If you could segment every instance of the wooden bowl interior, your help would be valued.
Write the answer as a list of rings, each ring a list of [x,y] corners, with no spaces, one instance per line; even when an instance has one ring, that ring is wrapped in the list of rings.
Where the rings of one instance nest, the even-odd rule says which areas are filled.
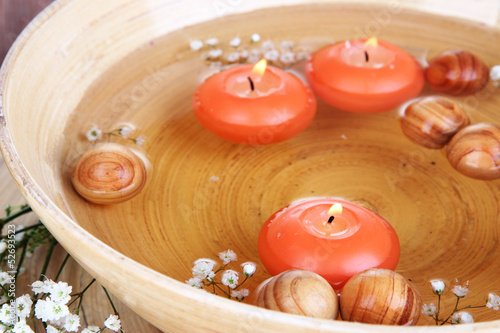
[[[376,21],[373,14],[388,8],[324,3],[271,8],[219,18],[166,34],[155,32],[152,39],[147,34],[154,28],[139,25],[131,45],[125,45],[115,36],[100,37],[95,52],[83,45],[87,37],[91,41],[105,25],[102,21],[89,34],[63,44],[57,40],[33,41],[30,48],[51,50],[26,62],[29,69],[17,67],[10,75],[19,79],[11,81],[4,110],[15,152],[29,175],[50,201],[95,237],[125,256],[160,273],[182,282],[190,278],[192,262],[200,257],[215,257],[222,250],[233,249],[242,261],[260,262],[257,251],[257,239],[261,226],[271,214],[296,199],[321,196],[338,197],[359,203],[377,212],[392,224],[401,239],[401,257],[397,271],[412,280],[426,302],[436,302],[427,284],[428,279],[440,278],[449,282],[469,280],[472,293],[466,304],[482,304],[488,292],[498,292],[499,222],[500,181],[479,181],[462,176],[450,166],[443,150],[430,150],[413,144],[402,134],[399,124],[399,110],[378,114],[355,114],[340,111],[319,101],[317,116],[304,132],[286,142],[265,146],[242,146],[223,141],[210,133],[199,124],[192,112],[191,99],[194,89],[212,71],[200,58],[200,54],[189,49],[189,40],[217,37],[225,44],[237,34],[245,41],[253,32],[273,41],[289,40],[316,48],[331,42],[373,34],[413,52],[433,56],[446,49],[457,48],[472,51],[491,67],[498,60],[500,32],[478,24],[406,10],[391,14],[388,22]],[[140,195],[124,203],[106,206],[92,204],[80,198],[71,186],[70,174],[78,156],[91,146],[84,134],[93,124],[108,132],[123,123],[132,124],[148,138],[141,151],[151,163],[148,183]],[[499,93],[488,87],[481,95],[454,99],[466,109],[473,123],[490,122],[500,125],[498,118]],[[497,313],[487,309],[474,312],[477,322],[499,319]],[[248,285],[251,290],[269,276],[261,265]],[[76,33],[87,25],[78,21],[72,28]],[[444,306],[451,308],[455,299],[444,297]],[[64,18],[69,22],[79,9],[74,9]],[[419,325],[432,324],[427,317],[422,316]],[[422,95],[436,94],[427,87]]]

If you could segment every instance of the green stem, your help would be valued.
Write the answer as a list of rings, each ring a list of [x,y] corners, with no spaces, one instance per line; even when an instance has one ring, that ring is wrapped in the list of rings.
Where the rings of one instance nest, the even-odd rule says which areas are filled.
[[[230,294],[229,294],[220,287],[218,285],[214,284],[215,288],[216,287],[228,297],[230,297]]]
[[[486,305],[474,306],[469,305],[469,306],[464,307],[456,310],[457,312],[460,311],[467,309],[471,309],[480,308],[486,307]]]
[[[441,296],[439,293],[438,298],[438,302],[437,311],[435,315],[436,326],[438,325],[439,319],[440,310],[441,304],[440,305],[441,301]]]
[[[18,264],[14,279],[14,281],[18,281],[17,280],[18,275],[23,263],[26,256],[27,249],[28,245],[29,239],[26,239],[23,244],[21,256]]]
[[[32,211],[31,207],[27,205],[25,206],[23,206],[20,210],[13,214],[8,216],[3,219],[0,220],[3,224],[4,224],[8,223],[17,218],[23,215]]]
[[[43,226],[43,225],[40,220],[39,222],[33,225],[17,230],[16,231],[17,234],[22,233],[29,230],[37,228],[41,226]],[[3,239],[9,238],[7,237],[10,235],[4,235],[0,237]]]
[[[248,280],[248,276],[245,275],[245,279],[237,286],[233,289],[235,290],[238,289],[240,287]]]
[[[70,257],[69,253],[68,252],[62,263],[56,275],[54,280],[57,281],[61,273],[67,262]]]
[[[76,294],[75,294],[71,296],[77,296],[75,299],[68,304],[68,307],[72,305],[76,300],[80,299],[79,306],[78,304],[78,309],[80,309],[82,300],[84,294],[96,280],[95,277],[82,291]]]
[[[442,325],[443,325],[452,317],[455,312],[457,312],[458,305],[460,300],[460,297],[457,296],[457,300],[455,304],[454,310],[451,313],[441,324]]]
[[[42,281],[45,275],[51,258],[55,247],[58,243],[56,239],[54,238],[51,242],[47,251],[47,253],[43,267],[39,277],[39,280]]]
[[[114,313],[114,314],[119,316],[119,314],[115,307],[115,306],[107,290],[103,285],[102,287],[103,289],[106,294],[107,297],[113,309]]]

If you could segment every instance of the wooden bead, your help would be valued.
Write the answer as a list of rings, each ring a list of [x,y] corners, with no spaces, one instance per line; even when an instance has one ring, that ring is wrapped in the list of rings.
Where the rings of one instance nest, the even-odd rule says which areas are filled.
[[[500,128],[488,123],[481,123],[469,126],[459,131],[450,141],[446,148],[447,157],[451,165],[458,171],[468,177],[485,180],[491,180],[500,178]]]
[[[469,125],[470,121],[465,111],[456,103],[446,98],[437,96],[431,96],[420,99],[408,105],[401,120],[401,127],[403,132],[409,139],[418,144],[431,149],[439,149],[445,146],[452,136],[462,128]]]
[[[428,83],[435,90],[452,95],[462,96],[474,94],[482,89],[487,83],[489,79],[489,69],[479,58],[470,52],[458,50],[449,50],[442,53],[430,61],[425,71],[425,76]]]
[[[338,298],[335,292],[329,283],[319,275],[313,272],[302,270],[288,270],[265,281],[254,290],[253,303],[258,306],[273,310],[316,318],[329,319],[336,319],[338,315]]]
[[[421,304],[420,297],[409,281],[399,274],[387,269],[369,269],[354,276],[346,283],[341,292],[340,297],[340,312],[343,320],[374,324],[399,325],[415,325],[419,319],[421,308]]]
[[[81,196],[91,202],[99,204],[109,204],[122,202],[130,199],[138,194],[145,185],[147,176],[144,162],[135,154],[129,149],[122,145],[114,143],[103,143],[93,147],[83,154],[78,163],[72,177],[72,182],[75,189]]]

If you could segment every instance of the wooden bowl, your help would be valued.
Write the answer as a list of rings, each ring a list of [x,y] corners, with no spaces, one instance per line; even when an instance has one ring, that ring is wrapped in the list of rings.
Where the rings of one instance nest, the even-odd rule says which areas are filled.
[[[287,39],[318,47],[333,41],[355,38],[377,26],[376,35],[404,48],[434,56],[445,49],[460,48],[473,52],[490,66],[498,63],[500,31],[483,25],[392,6],[285,0],[270,2],[201,1],[59,0],[39,15],[24,31],[5,60],[0,76],[1,148],[7,164],[23,195],[54,235],[84,268],[132,309],[158,327],[169,332],[203,331],[232,332],[356,332],[447,331],[445,327],[396,328],[312,319],[275,312],[198,291],[183,282],[191,277],[192,262],[199,257],[215,257],[220,250],[233,249],[241,259],[258,262],[257,239],[261,226],[272,213],[296,199],[314,196],[341,197],[375,210],[393,225],[401,241],[401,257],[397,271],[413,282],[427,303],[436,302],[426,282],[432,278],[469,280],[473,292],[463,304],[483,304],[488,292],[499,292],[499,224],[500,181],[480,181],[463,176],[450,166],[442,150],[430,150],[413,144],[400,130],[397,110],[379,114],[356,114],[339,111],[319,101],[318,115],[304,132],[289,140],[268,146],[241,146],[221,140],[200,126],[192,112],[191,95],[209,69],[189,47],[189,40],[217,37],[225,43],[236,35],[246,39],[255,32],[277,41]],[[139,196],[117,205],[99,206],[81,199],[69,182],[75,159],[91,146],[84,134],[94,124],[108,131],[121,122],[133,123],[148,138],[142,150],[152,164],[149,180]],[[470,115],[472,123],[491,122],[499,125],[498,108],[500,94],[490,89],[477,96],[456,98]],[[500,330],[500,322],[494,311],[475,311],[477,325],[455,327],[454,332]],[[248,286],[252,289],[269,276],[261,265]],[[375,14],[389,12],[390,20],[378,22]],[[451,307],[454,299],[443,297],[445,307]],[[420,325],[433,324],[422,315]],[[435,94],[428,87],[422,95]]]

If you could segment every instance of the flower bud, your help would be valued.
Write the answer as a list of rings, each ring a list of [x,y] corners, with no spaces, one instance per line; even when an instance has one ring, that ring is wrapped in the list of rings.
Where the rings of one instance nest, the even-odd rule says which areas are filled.
[[[434,293],[438,295],[441,295],[444,291],[445,287],[445,283],[441,280],[432,280],[430,281],[431,285],[431,288]]]

